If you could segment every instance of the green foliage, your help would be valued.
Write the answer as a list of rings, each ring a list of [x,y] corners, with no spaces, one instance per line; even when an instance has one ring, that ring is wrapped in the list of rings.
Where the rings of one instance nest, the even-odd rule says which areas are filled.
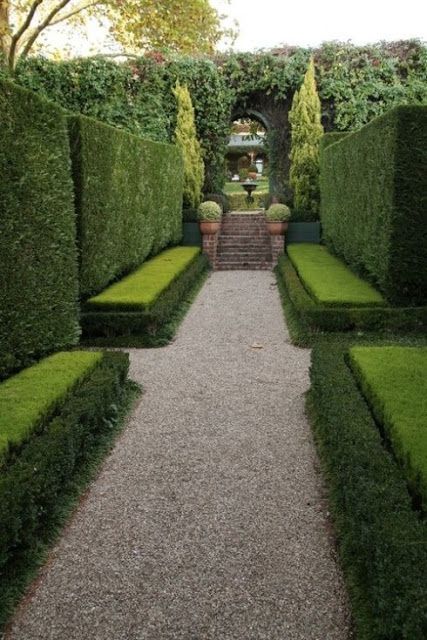
[[[45,557],[46,547],[57,534],[59,528],[93,475],[95,463],[106,453],[113,437],[120,425],[121,408],[129,358],[125,353],[103,353],[97,366],[56,408],[55,415],[41,417],[37,434],[25,443],[17,455],[11,455],[2,470],[0,480],[0,576],[2,587],[0,594],[0,628],[6,622],[13,606],[22,595],[37,566]]]
[[[184,165],[184,177],[183,206],[186,208],[196,208],[200,203],[202,195],[202,189],[204,181],[204,165],[200,143],[197,138],[197,134],[195,126],[194,111],[189,92],[187,86],[181,86],[178,81],[173,91],[177,101],[177,121],[175,133],[175,142],[180,149],[183,157]]]
[[[79,335],[77,300],[77,262],[75,222],[66,122],[61,110],[32,93],[0,79],[0,126],[1,130],[0,167],[0,379],[9,372],[21,368],[43,355],[76,343]]]
[[[327,148],[332,144],[341,140],[349,134],[345,132],[329,132],[324,134],[320,140],[319,147],[319,153],[321,157],[323,151]]]
[[[180,274],[170,280],[170,286],[164,288],[153,303],[146,309],[135,310],[135,305],[129,305],[122,304],[119,308],[118,304],[91,305],[84,309],[82,317],[82,323],[84,336],[97,336],[109,338],[120,336],[129,337],[129,345],[132,345],[132,336],[136,336],[145,344],[152,346],[158,344],[157,337],[164,344],[166,326],[177,311],[188,293],[208,268],[207,256],[201,255],[198,247],[184,247],[195,251],[194,258]],[[126,338],[120,342],[121,347],[128,345]],[[108,344],[108,340],[104,340],[102,344]],[[113,339],[112,344],[116,344]]]
[[[220,207],[223,213],[227,213],[229,210],[229,201],[227,196],[225,191],[225,193],[208,193],[204,195],[204,201],[212,201],[217,203]]]
[[[371,280],[384,294],[391,303],[397,305],[421,305],[427,303],[427,227],[425,223],[427,196],[426,168],[427,164],[427,106],[402,106],[377,119],[359,131],[348,136],[323,151],[321,171],[321,214],[324,237],[328,245],[354,269]]]
[[[351,600],[357,638],[361,640],[423,640],[427,635],[427,553],[427,524],[412,507],[403,471],[384,446],[380,434],[364,399],[358,390],[355,379],[345,361],[347,346],[330,342],[315,347],[312,354],[311,385],[308,401],[308,408],[313,420],[314,431],[324,471],[328,480],[329,502],[338,539],[338,545]]]
[[[168,87],[173,87],[177,80],[182,84],[186,84],[190,93],[195,112],[197,135],[202,147],[205,170],[205,181],[203,189],[203,193],[216,193],[221,192],[225,178],[225,158],[230,132],[230,124],[233,95],[228,86],[227,81],[222,75],[213,61],[200,58],[178,57],[166,62],[162,72],[166,75]],[[175,108],[168,107],[166,111],[173,114]]]
[[[224,193],[228,195],[236,193],[240,194],[244,193],[246,195],[243,187],[241,183],[236,181],[237,182],[226,182],[224,186]],[[268,185],[268,181],[261,178],[260,180],[257,180],[257,186],[256,193],[262,193],[267,194],[269,189]]]
[[[101,353],[82,352],[74,351],[57,353],[24,370],[0,384],[0,463],[9,450],[19,447],[30,437],[44,419],[51,416],[72,390],[102,359]]]
[[[387,306],[348,307],[340,306],[329,306],[317,303],[309,294],[304,287],[296,271],[288,257],[283,257],[279,260],[278,271],[279,277],[283,283],[286,295],[292,306],[292,314],[301,324],[304,332],[311,331],[342,332],[355,330],[362,331],[387,331],[391,332],[404,331],[425,332],[427,327],[427,306],[418,308],[406,307],[395,308]]]
[[[120,314],[123,321],[121,332],[117,333],[118,329],[117,314],[102,314],[102,318],[107,318],[113,328],[115,333],[109,331],[106,324],[102,325],[102,321],[96,324],[95,314],[86,314],[86,322],[89,329],[98,327],[100,335],[83,338],[82,344],[86,343],[92,347],[129,348],[148,348],[162,347],[170,343],[174,338],[179,327],[205,282],[209,272],[209,263],[205,255],[200,255],[197,259],[167,293],[169,299],[170,313],[166,312],[164,320],[155,327],[150,327],[151,332],[147,333],[147,325],[138,327],[136,319],[141,323],[141,316],[134,313]],[[130,327],[136,328],[136,333],[130,333]],[[166,311],[165,305],[162,311]]]
[[[176,102],[171,92],[177,81],[188,86],[195,111],[197,136],[202,145],[205,168],[204,192],[221,192],[225,170],[224,162],[230,130],[231,111],[244,113],[258,95],[266,96],[282,105],[291,99],[294,91],[300,87],[311,56],[315,59],[317,83],[322,104],[322,119],[327,129],[348,130],[356,129],[398,104],[427,102],[427,47],[416,40],[359,47],[346,43],[327,43],[317,50],[291,48],[270,52],[221,54],[215,62],[197,57],[174,56],[166,57],[158,52],[121,64],[100,57],[73,60],[59,63],[38,58],[31,58],[20,63],[16,72],[17,81],[49,97],[68,109],[92,116],[110,124],[158,141],[172,142],[176,124]]]
[[[221,206],[217,203],[213,201],[205,201],[201,203],[198,209],[198,216],[199,220],[206,221],[220,221],[222,214],[222,210]]]
[[[272,203],[266,211],[266,217],[268,221],[288,221],[291,216],[291,210],[287,205],[279,203]]]
[[[247,195],[242,188],[242,193],[234,193],[227,195],[228,199],[231,212],[232,211],[258,210],[264,208],[266,199],[267,199],[268,195],[264,190],[260,192],[256,191],[252,193],[253,203],[247,203]]]
[[[112,285],[96,296],[89,299],[84,306],[88,310],[113,311],[148,311],[157,300],[189,266],[197,257],[200,253],[200,247],[176,247],[162,252],[158,255],[144,263],[141,267],[120,281]]]
[[[350,363],[362,390],[367,399],[376,419],[384,428],[397,457],[404,468],[410,486],[415,494],[421,496],[424,508],[427,509],[427,431],[425,427],[427,423],[427,407],[426,403],[427,393],[427,347],[413,347],[391,346],[389,347],[351,347],[350,352]]]
[[[16,81],[28,88],[56,102],[67,110],[83,114],[142,137],[161,142],[168,142],[172,140],[173,128],[172,117],[176,106],[172,96],[168,109],[166,102],[166,90],[162,67],[151,57],[127,64],[118,64],[112,60],[98,57],[86,58],[56,62],[40,57],[32,57],[19,63],[15,76]]]
[[[290,179],[290,185],[293,190],[294,198],[294,207],[299,212],[302,219],[312,220],[318,218],[319,210],[319,143],[323,133],[323,128],[321,124],[321,106],[319,97],[317,93],[313,60],[311,59],[301,88],[295,92],[289,116],[289,121],[291,126]]]
[[[329,253],[326,247],[316,244],[299,243],[288,245],[287,252],[305,288],[315,301],[321,304],[331,306],[368,306],[375,305],[386,306],[386,302],[380,293],[356,275],[340,260]]]
[[[179,242],[182,232],[182,204],[183,170],[181,154],[176,147],[145,140],[83,116],[70,117],[70,132],[79,232],[80,258],[80,291],[83,298],[102,290],[107,284],[140,265],[150,253],[156,253],[169,244]]]
[[[329,42],[316,49],[289,47],[268,52],[223,54],[218,60],[221,70],[234,94],[237,111],[243,111],[250,106],[251,97],[258,94],[271,95],[279,102],[289,98],[302,83],[310,58],[314,57],[319,93],[322,104],[322,116],[326,129],[344,131],[357,129],[396,105],[422,103],[427,101],[427,48],[424,43],[414,40],[360,46],[349,43]]]

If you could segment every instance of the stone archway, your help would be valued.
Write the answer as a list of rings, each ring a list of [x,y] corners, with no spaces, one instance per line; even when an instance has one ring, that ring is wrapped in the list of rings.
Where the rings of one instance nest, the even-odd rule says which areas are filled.
[[[246,117],[259,121],[267,131],[267,137],[269,160],[269,179],[270,193],[289,197],[289,170],[290,134],[288,118],[292,97],[282,100],[277,100],[274,95],[256,93],[245,97],[235,104],[232,113],[232,121]]]

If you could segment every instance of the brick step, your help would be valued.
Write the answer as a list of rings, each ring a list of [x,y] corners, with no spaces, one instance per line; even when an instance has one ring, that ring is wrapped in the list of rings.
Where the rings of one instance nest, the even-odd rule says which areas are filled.
[[[218,259],[226,260],[239,259],[244,259],[257,260],[262,259],[271,260],[271,251],[262,250],[264,251],[249,252],[229,251],[219,251],[217,254]]]
[[[253,238],[257,240],[259,238],[263,238],[266,240],[270,239],[268,233],[262,229],[258,229],[255,231],[247,231],[243,229],[227,229],[222,231],[218,239],[219,241],[222,238]]]
[[[219,270],[272,270],[272,262],[242,262],[244,263],[236,262],[217,262],[214,269]]]
[[[271,247],[271,243],[268,241],[260,238],[258,242],[253,240],[247,241],[246,239],[240,240],[237,239],[229,240],[221,237],[218,243],[218,248],[231,249],[264,249],[262,248],[268,249]]]
[[[265,215],[262,213],[227,213],[222,217],[222,221],[237,220],[265,220]]]

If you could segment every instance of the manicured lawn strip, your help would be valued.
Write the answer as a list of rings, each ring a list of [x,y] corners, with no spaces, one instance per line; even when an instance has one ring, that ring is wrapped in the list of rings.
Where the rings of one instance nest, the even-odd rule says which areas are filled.
[[[134,272],[106,289],[101,293],[89,299],[84,307],[88,310],[117,311],[140,310],[148,310],[157,299],[188,267],[197,257],[200,253],[200,247],[176,247],[162,252],[157,256],[149,260]]]
[[[401,347],[375,347],[354,347],[350,349],[349,360],[354,373],[377,421],[383,425],[397,457],[405,468],[410,486],[422,498],[423,504],[427,509],[427,348]]]
[[[330,506],[338,539],[338,545],[349,591],[358,640],[424,640],[427,636],[427,523],[412,509],[404,472],[383,444],[378,429],[345,359],[348,351],[348,340],[342,342],[321,338],[312,353],[311,386],[307,401],[307,405],[329,491]]]
[[[128,366],[128,355],[123,353],[104,353],[101,361],[65,401],[60,411],[45,427],[43,431],[29,439],[15,459],[10,459],[0,476],[0,632],[40,566],[44,563],[50,547],[57,538],[84,490],[95,476],[100,464],[112,446],[115,437],[124,424],[124,417],[139,393],[135,384],[126,381]]]
[[[326,247],[315,244],[302,243],[288,245],[287,252],[300,278],[310,295],[320,304],[331,306],[369,306],[376,305],[385,306],[386,302],[380,293],[369,284],[358,277],[338,258],[330,254]]]
[[[24,370],[0,384],[0,462],[9,449],[21,445],[44,420],[52,415],[59,405],[75,386],[97,366],[102,358],[102,354],[98,353],[79,351],[74,351],[55,354]]]
[[[305,289],[291,261],[287,255],[280,258],[276,271],[277,276],[283,285],[283,293],[286,300],[285,309],[289,317],[289,309],[293,308],[294,324],[296,320],[300,326],[301,333],[305,334],[304,340],[309,340],[309,333],[315,336],[320,332],[343,332],[351,330],[368,331],[406,332],[425,333],[427,325],[427,307],[420,307],[416,308],[368,306],[354,307],[341,307],[322,305],[315,302]]]

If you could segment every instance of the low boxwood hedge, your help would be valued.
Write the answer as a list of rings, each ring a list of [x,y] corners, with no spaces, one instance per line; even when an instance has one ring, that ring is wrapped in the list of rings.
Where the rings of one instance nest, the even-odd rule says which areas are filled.
[[[227,194],[228,203],[229,205],[230,211],[249,210],[257,210],[261,209],[265,207],[265,203],[268,196],[268,192],[253,192],[252,195],[254,202],[249,204],[247,201],[247,195],[242,186],[242,193],[233,193]]]
[[[72,390],[102,359],[102,354],[94,352],[72,351],[55,354],[24,370],[0,384],[0,469],[2,460],[9,450],[20,446],[47,417],[52,414]]]
[[[400,307],[396,308],[387,306],[349,307],[328,306],[317,303],[307,292],[290,260],[287,256],[282,256],[279,260],[277,272],[284,286],[286,293],[300,321],[306,329],[317,331],[348,331],[355,330],[378,331],[425,331],[427,324],[427,307]]]
[[[179,247],[166,252],[167,256],[175,256],[178,260],[165,262],[161,257],[163,254],[149,261],[134,274],[130,275],[124,285],[123,297],[120,292],[121,282],[111,287],[112,296],[105,292],[106,297],[97,302],[92,299],[85,305],[82,315],[83,336],[102,336],[107,337],[139,335],[156,336],[179,307],[187,294],[209,268],[206,256],[202,255],[199,247]]]
[[[37,566],[42,560],[46,547],[55,536],[71,506],[70,501],[76,500],[90,477],[92,466],[100,454],[104,453],[120,423],[121,408],[125,395],[128,366],[128,355],[120,352],[112,353],[105,352],[87,376],[77,384],[60,405],[49,415],[40,416],[40,422],[32,436],[25,441],[18,451],[13,450],[3,462],[0,478],[0,578],[0,627],[6,620]]]
[[[317,244],[297,243],[289,246],[287,252],[290,259],[307,291],[314,298],[317,303],[329,306],[347,307],[364,306],[385,306],[386,302],[381,294],[368,283],[357,276],[338,258],[330,254],[326,247]]]
[[[112,285],[96,296],[89,299],[85,305],[85,310],[108,311],[146,311],[152,307],[167,288],[171,286],[200,254],[200,249],[196,247],[185,247],[181,246],[166,250],[155,257],[147,261],[138,269],[118,282]]]
[[[405,469],[409,484],[413,492],[420,497],[427,512],[427,351],[427,347],[379,346],[351,347],[349,360],[353,371],[376,419],[383,427],[395,454]]]
[[[330,504],[338,540],[338,545],[350,595],[358,640],[424,640],[427,636],[427,522],[417,511],[413,510],[404,472],[384,445],[371,413],[358,388],[356,380],[346,362],[347,346],[330,340],[315,346],[312,354],[311,385],[307,405],[329,490]]]

